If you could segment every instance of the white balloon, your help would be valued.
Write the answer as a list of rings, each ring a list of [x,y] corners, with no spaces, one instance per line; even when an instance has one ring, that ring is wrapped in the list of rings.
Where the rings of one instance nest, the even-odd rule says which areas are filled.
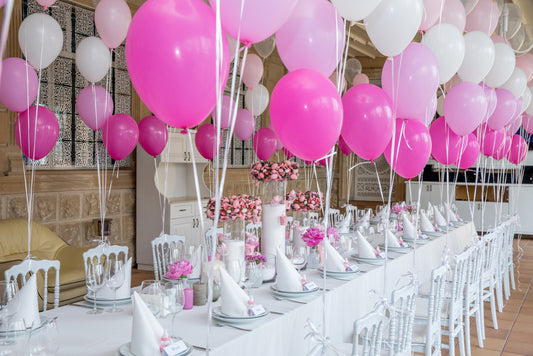
[[[529,115],[533,115],[533,101],[531,100],[529,105],[527,109],[526,108],[526,113]],[[533,98],[533,87],[529,87],[528,90],[529,90],[532,97],[532,100]]]
[[[259,84],[255,88],[247,90],[245,94],[245,105],[248,110],[255,116],[261,115],[266,109],[268,105],[269,101],[269,93],[267,89],[263,85]]]
[[[431,49],[438,61],[439,67],[439,76],[440,84],[445,83],[451,79],[460,67],[465,56],[465,40],[459,30],[451,24],[442,23],[434,26],[427,32],[423,38],[421,43]]]
[[[34,13],[24,19],[19,28],[18,35],[18,39],[20,47],[24,55],[32,66],[37,69],[43,69],[49,66],[57,57],[61,51],[63,44],[63,32],[58,22],[49,15],[42,13]]]
[[[458,71],[458,74],[463,81],[467,81],[475,83],[481,82],[489,72],[494,63],[495,57],[495,49],[494,44],[488,35],[480,31],[467,32],[464,36],[465,44],[465,56],[462,64]]]
[[[515,67],[510,77],[501,87],[501,88],[509,90],[514,95],[516,99],[520,98],[524,91],[527,86],[527,78],[523,70],[517,67]]]
[[[532,95],[530,88],[529,89],[527,86],[522,95],[522,107],[520,113],[521,114],[528,108],[531,103]]]
[[[332,2],[335,7],[340,15],[347,20],[352,21],[358,21],[363,19],[367,17],[379,4],[382,0],[332,0]]]
[[[495,60],[493,66],[485,78],[485,84],[493,88],[499,87],[505,83],[510,77],[513,72],[516,63],[516,59],[513,51],[510,46],[504,43],[495,43]]]
[[[254,48],[259,55],[264,58],[267,58],[274,50],[276,43],[275,38],[275,34],[260,42],[256,43],[253,44]]]
[[[375,45],[379,52],[387,56],[394,56],[400,54],[409,44],[415,36],[421,23],[424,10],[422,0],[382,0],[378,6],[365,20],[366,30],[372,43]]]
[[[76,50],[76,65],[82,75],[91,83],[96,83],[105,77],[111,65],[111,53],[107,47],[100,38],[94,37],[87,37],[81,41]]]
[[[356,75],[361,73],[362,71],[362,65],[358,59],[354,58],[351,58],[346,61],[345,70],[345,78],[348,82],[352,83],[354,78]]]

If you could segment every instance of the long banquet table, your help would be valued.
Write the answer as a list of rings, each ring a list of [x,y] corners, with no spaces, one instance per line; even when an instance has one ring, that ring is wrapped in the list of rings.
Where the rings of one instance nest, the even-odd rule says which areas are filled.
[[[371,310],[385,290],[385,296],[390,297],[390,292],[408,281],[405,276],[410,270],[416,273],[421,284],[429,280],[431,270],[441,264],[446,241],[452,254],[458,253],[470,244],[475,230],[470,222],[449,232],[447,239],[445,234],[423,245],[417,245],[416,251],[405,254],[389,254],[393,259],[387,262],[387,279],[384,286],[384,278],[385,266],[360,265],[362,272],[350,280],[327,279],[325,297],[327,334],[333,342],[350,342],[354,320],[363,316]],[[322,325],[323,299],[323,291],[318,292],[303,305],[292,301],[274,299],[270,291],[271,284],[265,284],[260,288],[252,290],[257,303],[261,303],[268,309],[275,312],[259,323],[243,326],[253,331],[242,331],[227,327],[219,327],[210,321],[210,337],[211,355],[306,355],[316,343],[304,338],[308,331],[305,327],[307,319],[317,326]],[[59,336],[59,355],[117,355],[119,346],[131,340],[132,315],[131,306],[125,307],[123,311],[118,313],[104,313],[96,316],[87,314],[87,309],[70,305],[42,313],[47,317],[57,317]],[[201,347],[206,347],[207,329],[207,305],[180,312],[175,319],[175,333],[191,344]],[[318,271],[306,271],[306,277],[324,288],[322,276]],[[203,351],[195,350],[191,355],[202,355]],[[162,324],[169,323],[171,319],[163,319]],[[413,252],[416,267],[413,271]]]

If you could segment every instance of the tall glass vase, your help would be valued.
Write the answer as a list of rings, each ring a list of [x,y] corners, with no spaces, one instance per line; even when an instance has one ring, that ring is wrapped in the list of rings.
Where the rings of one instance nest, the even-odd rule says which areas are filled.
[[[286,212],[285,199],[286,181],[270,181],[263,183],[262,206],[262,223],[261,250],[263,254],[276,255],[277,247],[281,248],[281,251],[285,251],[285,241],[286,235],[285,230],[287,221]]]
[[[230,275],[236,282],[240,282],[243,278],[245,274],[245,220],[235,219],[237,220],[228,220],[224,222],[224,242],[226,246],[224,253],[224,262],[226,269]]]
[[[293,243],[295,248],[303,247],[307,246],[301,237],[305,232],[310,225],[309,212],[303,211],[293,211],[293,220],[292,231]]]

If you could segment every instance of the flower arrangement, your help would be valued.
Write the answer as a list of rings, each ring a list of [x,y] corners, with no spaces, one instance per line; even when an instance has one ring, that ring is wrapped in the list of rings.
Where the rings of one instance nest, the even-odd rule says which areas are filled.
[[[245,253],[246,255],[250,255],[254,254],[256,250],[259,245],[259,238],[251,232],[247,232],[249,233],[246,233],[245,248]]]
[[[287,160],[282,162],[275,162],[261,161],[253,163],[250,168],[250,177],[256,181],[256,185],[258,182],[281,181],[295,180],[298,179],[299,173],[299,167],[298,163],[291,161]]]
[[[230,220],[238,220],[236,219],[251,221],[255,223],[259,223],[262,206],[261,201],[259,198],[242,194],[244,195],[236,195],[221,198],[220,207],[220,212],[219,221],[224,222]],[[209,219],[214,219],[215,213],[216,199],[211,197],[206,207],[206,214]]]
[[[324,239],[324,235],[320,228],[308,228],[301,238],[305,242],[307,246],[314,248]]]
[[[300,191],[296,192],[292,191],[286,195],[286,199],[288,203],[287,209],[290,210],[300,212],[304,212],[321,209],[323,201],[323,197],[321,193],[309,191],[304,192]]]
[[[412,214],[415,212],[415,208],[414,205],[407,204],[403,206],[400,204],[395,204],[391,209],[391,213],[399,215],[402,211],[408,212],[408,213]]]
[[[189,260],[184,259],[176,262],[169,265],[169,270],[165,275],[166,278],[173,279],[175,280],[186,276],[187,275],[192,273],[193,267]]]
[[[330,226],[327,229],[327,235],[329,238],[333,238],[334,241],[337,242],[341,239],[340,238],[337,228]]]
[[[254,262],[258,265],[260,265],[265,262],[266,262],[266,258],[260,253],[259,252],[255,252],[255,253],[248,255],[245,256],[247,262]]]

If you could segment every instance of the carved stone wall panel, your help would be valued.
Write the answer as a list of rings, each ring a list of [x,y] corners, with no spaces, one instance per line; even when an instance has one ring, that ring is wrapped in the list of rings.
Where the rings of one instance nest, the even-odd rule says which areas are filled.
[[[60,194],[60,206],[59,219],[62,220],[81,219],[81,194]]]
[[[99,235],[97,224],[94,220],[91,220],[87,221],[83,221],[79,223],[82,227],[82,235],[81,246],[90,246],[93,242],[93,240],[97,239]]]
[[[58,234],[64,241],[71,245],[76,246],[82,246],[82,225],[78,222],[73,223],[64,223],[59,225],[59,229]]]
[[[135,217],[133,216],[123,216],[122,219],[122,240],[125,241],[134,241],[135,237]]]
[[[23,195],[16,195],[18,196],[13,196],[6,198],[8,199],[7,208],[7,218],[11,219],[18,218],[27,218],[27,209],[26,200]]]
[[[111,243],[114,244],[120,244],[122,239],[121,240],[122,235],[121,230],[121,219],[122,218],[118,217],[117,218],[113,218],[110,227],[110,233],[109,238]]]
[[[98,192],[89,192],[91,193],[86,193],[83,198],[83,206],[82,210],[84,219],[85,218],[98,218],[100,215],[100,209],[99,196]]]
[[[58,232],[59,230],[59,225],[56,223],[53,223],[49,224],[44,224],[47,228],[59,236]]]
[[[122,205],[121,212],[124,213],[128,213],[135,214],[136,204],[135,206],[136,196],[136,191],[134,190],[126,190],[122,192]]]
[[[111,193],[106,203],[106,214],[109,216],[117,215],[120,214],[121,204],[121,195],[120,191],[111,191]]]
[[[58,215],[58,194],[54,193],[52,194],[40,195],[36,195],[33,208],[34,212],[33,216],[35,221],[44,223],[48,222],[57,221]]]
[[[0,196],[0,217],[1,219],[5,219],[7,214],[7,202],[6,204],[7,198],[4,196]]]

